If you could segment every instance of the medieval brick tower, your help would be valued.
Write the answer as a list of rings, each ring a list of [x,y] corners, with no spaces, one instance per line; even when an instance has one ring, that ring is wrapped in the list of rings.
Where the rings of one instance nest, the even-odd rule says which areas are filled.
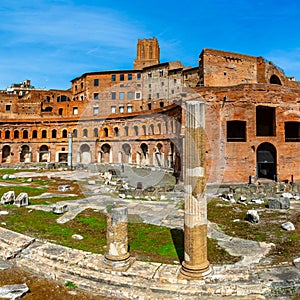
[[[137,54],[136,59],[134,62],[134,68],[135,70],[142,69],[142,68],[160,63],[160,50],[158,42],[156,38],[152,38],[148,39],[142,39],[144,40],[139,39],[137,45]]]

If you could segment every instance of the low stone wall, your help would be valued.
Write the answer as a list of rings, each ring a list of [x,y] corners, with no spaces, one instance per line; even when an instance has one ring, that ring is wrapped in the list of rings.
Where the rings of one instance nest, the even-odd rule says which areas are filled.
[[[82,289],[98,295],[104,295],[111,298],[128,299],[216,299],[226,297],[230,299],[266,299],[275,295],[286,295],[287,291],[292,289],[294,293],[300,292],[300,279],[299,271],[296,267],[287,265],[279,268],[272,266],[245,265],[237,264],[233,265],[213,266],[213,274],[204,280],[193,281],[179,280],[177,276],[180,269],[180,265],[171,265],[149,262],[135,261],[126,271],[112,271],[104,264],[102,255],[69,248],[41,241],[1,228],[0,233],[0,258],[9,259],[20,267],[47,278],[57,280],[63,283],[72,282]],[[12,248],[15,255],[7,257],[7,248]]]

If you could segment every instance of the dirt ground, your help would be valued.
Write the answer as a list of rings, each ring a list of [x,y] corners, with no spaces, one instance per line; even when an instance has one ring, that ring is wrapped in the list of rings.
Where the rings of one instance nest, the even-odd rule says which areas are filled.
[[[83,291],[62,285],[54,281],[49,280],[24,271],[16,267],[12,267],[8,269],[0,271],[0,286],[7,285],[18,284],[22,284],[26,283],[30,290],[30,291],[21,298],[23,300],[40,300],[44,299],[51,300],[108,300],[108,298],[92,295]]]

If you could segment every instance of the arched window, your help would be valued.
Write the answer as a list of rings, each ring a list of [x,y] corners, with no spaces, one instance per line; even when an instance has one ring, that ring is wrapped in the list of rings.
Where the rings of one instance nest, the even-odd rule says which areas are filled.
[[[94,137],[98,137],[98,132],[99,134],[98,129],[98,128],[94,128]]]
[[[282,85],[281,81],[280,81],[279,77],[273,74],[270,78],[270,84],[273,84]]]
[[[37,138],[37,130],[33,130],[32,133],[32,138]]]
[[[52,138],[56,138],[57,136],[57,131],[58,130],[54,129],[52,131]]]
[[[161,124],[156,125],[158,126],[158,133],[161,134],[162,133],[161,128]]]
[[[108,137],[108,128],[104,128],[103,131],[104,129],[104,136],[107,137]]]
[[[125,131],[124,135],[127,136],[129,135],[129,131],[127,130],[129,130],[128,126],[125,126],[124,129],[124,133]]]
[[[146,132],[146,126],[144,125],[142,126],[143,134],[144,135],[148,134]]]
[[[88,137],[88,131],[89,130],[85,129],[83,131],[83,137]]]
[[[77,129],[74,129],[73,132],[73,137],[76,138],[77,138],[78,134],[78,133]]]
[[[153,135],[154,135],[154,126],[152,123],[150,126],[150,134]]]
[[[23,132],[23,139],[28,139],[28,132],[29,131],[25,130]]]
[[[14,139],[18,139],[19,137],[19,132],[20,131],[16,130],[14,132]]]
[[[119,131],[118,127],[115,127],[114,130],[114,134],[117,138],[119,135]]]
[[[42,138],[47,138],[47,131],[46,130],[42,130]]]
[[[67,131],[65,128],[62,132],[62,138],[67,138]]]
[[[7,130],[5,132],[5,139],[9,139],[10,137],[10,132],[11,131]]]
[[[137,137],[139,133],[138,130],[138,126],[134,126],[134,132]]]

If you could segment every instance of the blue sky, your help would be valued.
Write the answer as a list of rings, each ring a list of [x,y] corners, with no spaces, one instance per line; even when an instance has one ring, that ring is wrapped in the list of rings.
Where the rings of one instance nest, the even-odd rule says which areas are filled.
[[[0,55],[0,89],[4,89],[12,83],[17,83],[30,78],[34,87],[45,88],[69,89],[72,79],[86,72],[120,69],[132,69],[136,53],[137,38],[157,37],[161,48],[161,62],[180,60],[185,66],[197,66],[198,56],[203,48],[211,48],[264,57],[282,68],[288,76],[294,76],[300,81],[300,2],[295,0],[291,1],[265,0],[204,0],[179,2],[166,0],[139,1],[99,0],[86,1],[58,0],[34,0],[28,1],[0,0],[0,36],[1,40]]]

